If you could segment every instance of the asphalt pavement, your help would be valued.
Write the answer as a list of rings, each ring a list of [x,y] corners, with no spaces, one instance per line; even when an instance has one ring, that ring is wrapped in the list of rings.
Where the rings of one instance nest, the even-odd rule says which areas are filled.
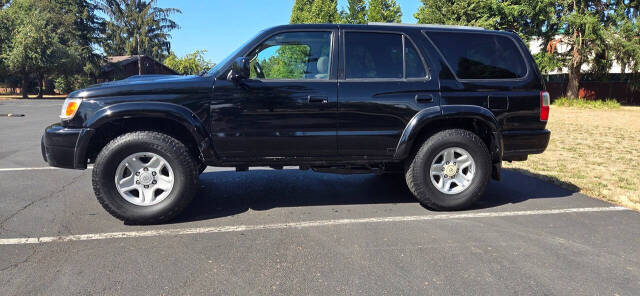
[[[454,294],[459,295],[638,295],[640,290],[640,214],[612,205],[511,170],[504,170],[502,182],[491,182],[484,197],[474,210],[455,212],[436,212],[425,209],[415,201],[400,178],[371,175],[334,175],[295,170],[255,170],[238,173],[221,168],[209,168],[200,177],[201,188],[193,204],[176,220],[163,225],[147,226],[126,225],[107,214],[95,200],[90,183],[91,170],[79,171],[47,168],[40,154],[40,137],[45,126],[56,121],[62,101],[15,100],[0,102],[0,114],[25,114],[24,118],[0,116],[0,295],[207,295],[351,295],[355,294],[424,295]]]

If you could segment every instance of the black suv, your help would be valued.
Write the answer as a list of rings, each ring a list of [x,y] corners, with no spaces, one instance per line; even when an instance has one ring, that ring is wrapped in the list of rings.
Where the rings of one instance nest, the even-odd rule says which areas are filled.
[[[97,199],[110,214],[129,223],[159,223],[173,218],[187,206],[198,189],[199,174],[208,166],[234,167],[240,172],[252,166],[295,166],[320,172],[351,173],[403,174],[411,191],[421,203],[432,209],[454,210],[467,208],[482,195],[490,178],[500,179],[501,161],[527,160],[527,155],[544,152],[551,134],[545,128],[549,112],[549,98],[541,75],[524,42],[514,33],[468,27],[384,24],[352,25],[317,24],[278,26],[261,32],[208,72],[198,76],[145,75],[96,85],[71,93],[62,108],[61,121],[46,128],[42,142],[43,157],[52,166],[85,170],[88,163],[94,163],[92,182]]]

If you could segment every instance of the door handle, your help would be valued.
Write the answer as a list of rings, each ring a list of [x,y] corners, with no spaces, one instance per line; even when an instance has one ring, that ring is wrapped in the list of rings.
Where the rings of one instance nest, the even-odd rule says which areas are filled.
[[[308,96],[308,103],[320,103],[324,104],[328,103],[328,97],[324,96],[310,96],[312,95]]]
[[[434,99],[433,95],[429,94],[430,95],[421,95],[419,94],[415,96],[415,101],[418,103],[431,103],[435,100]]]

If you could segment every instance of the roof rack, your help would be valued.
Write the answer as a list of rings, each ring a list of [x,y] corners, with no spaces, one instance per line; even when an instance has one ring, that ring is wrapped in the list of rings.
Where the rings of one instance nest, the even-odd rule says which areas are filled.
[[[373,22],[369,22],[368,25],[394,26],[410,26],[414,27],[435,28],[444,28],[457,29],[478,30],[485,30],[485,28],[474,26],[451,25],[431,24],[411,24],[395,23]]]

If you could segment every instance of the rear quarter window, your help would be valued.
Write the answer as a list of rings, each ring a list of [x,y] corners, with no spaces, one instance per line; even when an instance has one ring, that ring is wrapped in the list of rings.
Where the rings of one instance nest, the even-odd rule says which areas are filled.
[[[469,33],[459,32],[425,32],[428,36],[439,49],[447,62],[459,79],[515,79],[524,77],[528,71],[521,52],[512,38],[501,35]]]

